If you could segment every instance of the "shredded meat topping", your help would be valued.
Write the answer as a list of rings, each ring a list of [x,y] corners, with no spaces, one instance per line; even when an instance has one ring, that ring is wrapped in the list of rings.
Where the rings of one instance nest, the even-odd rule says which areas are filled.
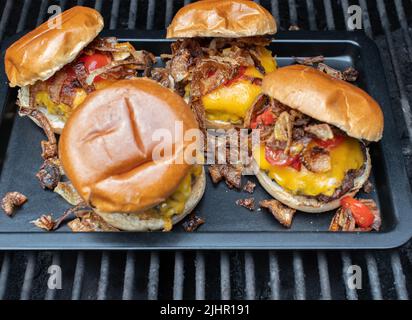
[[[354,82],[358,79],[359,73],[359,72],[352,67],[350,67],[343,71],[343,72],[333,68],[323,63],[319,63],[317,68],[321,71],[337,79],[346,81],[350,82]]]
[[[366,193],[371,193],[373,190],[373,184],[369,181],[371,180],[367,180],[364,184],[363,187],[363,191]]]
[[[229,83],[241,73],[242,68],[254,67],[264,75],[265,71],[259,59],[258,47],[264,47],[270,44],[270,40],[264,37],[248,37],[246,38],[233,39],[225,38],[194,38],[178,40],[171,45],[172,53],[165,55],[161,55],[163,59],[167,60],[166,67],[168,73],[173,77],[177,91],[184,96],[184,91],[181,89],[189,85],[190,95],[189,103],[194,111],[202,129],[205,122],[204,108],[201,101],[201,97],[221,86]],[[158,81],[164,85],[169,83],[163,74],[156,72],[151,74],[152,79]],[[244,75],[243,78],[256,84],[260,83],[261,79]]]
[[[331,170],[332,166],[329,151],[320,147],[316,146],[312,148],[307,148],[304,152],[302,156],[303,163],[306,168],[310,171],[317,173],[327,172]]]
[[[241,180],[242,176],[243,166],[239,164],[238,165],[224,164],[225,165],[220,165],[220,172],[229,188],[232,188],[241,189]]]
[[[27,201],[27,197],[21,193],[16,191],[12,192],[8,192],[2,199],[1,202],[1,206],[4,211],[8,216],[12,216],[14,213],[15,209],[21,206]]]
[[[211,178],[213,183],[216,184],[220,182],[223,178],[223,177],[220,171],[220,166],[218,165],[210,165],[208,168],[210,175]]]
[[[97,38],[82,51],[77,59],[57,72],[51,78],[46,81],[39,81],[30,87],[30,108],[35,107],[35,98],[37,93],[43,91],[48,92],[50,99],[56,104],[64,104],[69,107],[73,107],[75,96],[76,98],[76,89],[84,89],[87,94],[95,90],[93,83],[94,78],[98,75],[103,79],[114,80],[136,76],[138,70],[144,70],[151,67],[155,63],[155,59],[154,55],[146,51],[137,51],[128,43],[119,43],[115,37],[108,38]],[[95,53],[100,53],[106,55],[111,62],[107,66],[94,70],[92,76],[86,68],[84,63],[78,60],[81,55],[91,55]]]
[[[192,97],[199,97],[203,96],[207,94],[218,87],[226,81],[227,81],[233,77],[236,70],[232,67],[230,63],[223,61],[218,61],[211,59],[203,59],[192,69],[191,94]]]
[[[245,208],[251,211],[254,211],[255,207],[255,199],[253,198],[248,198],[244,199],[238,199],[236,202],[236,204]]]
[[[315,136],[315,137],[324,141],[335,138],[333,132],[331,128],[328,124],[317,124],[315,125],[311,125],[304,128],[305,131]]]
[[[198,229],[201,225],[205,223],[205,219],[196,215],[193,213],[191,213],[185,220],[182,225],[183,229],[187,232],[193,232]]]
[[[311,57],[301,58],[295,58],[295,61],[296,63],[308,66],[314,66],[314,65],[319,63],[323,63],[325,60],[324,56],[320,55],[320,56]]]
[[[151,78],[163,86],[170,89],[175,90],[176,88],[175,81],[171,74],[170,75],[170,70],[166,68],[155,68],[151,70],[150,75]]]
[[[90,211],[71,221],[67,224],[70,229],[74,232],[116,232],[120,230],[110,225],[106,222],[98,215],[92,211]]]
[[[30,222],[33,224],[37,227],[43,229],[47,231],[51,231],[54,229],[55,223],[55,222],[50,214],[45,214],[47,215],[43,215],[37,219]]]
[[[43,189],[47,189],[52,190],[57,187],[58,184],[61,178],[61,174],[60,169],[56,164],[49,160],[45,160],[43,164],[40,168],[40,169],[36,175],[36,176],[39,180],[40,184]]]
[[[357,81],[357,80],[359,76],[359,72],[355,69],[352,67],[350,67],[343,71],[343,77],[345,81],[353,82]]]
[[[256,186],[257,185],[253,182],[249,180],[248,180],[246,184],[244,185],[243,190],[244,191],[251,194],[253,193]]]
[[[292,209],[278,201],[274,199],[270,199],[272,200],[262,200],[259,204],[261,208],[267,208],[278,221],[284,226],[288,228],[290,228],[292,223],[293,218],[296,212],[296,210]]]

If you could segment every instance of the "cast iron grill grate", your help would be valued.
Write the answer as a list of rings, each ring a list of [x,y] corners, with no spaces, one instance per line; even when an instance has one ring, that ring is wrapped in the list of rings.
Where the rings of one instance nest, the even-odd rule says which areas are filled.
[[[412,250],[411,242],[400,249],[384,251],[310,251],[204,252],[0,252],[0,299],[230,299],[408,299],[412,288]],[[363,12],[363,26],[366,33],[378,43],[384,63],[385,72],[389,84],[396,119],[410,178],[412,177],[412,115],[410,106],[412,86],[411,66],[412,54],[412,2],[408,0],[383,1],[379,0],[340,1],[336,0],[291,0],[275,1],[258,1],[273,13],[280,23],[280,29],[287,30],[291,24],[306,30],[346,30],[347,9],[351,4],[359,5]],[[0,0],[0,40],[23,30],[30,29],[47,19],[49,5],[59,5],[65,9],[78,4],[94,7],[102,13],[109,28],[140,29],[164,29],[179,8],[190,1],[154,0],[141,1],[135,0],[58,1],[38,0]],[[362,290],[353,290],[347,286],[347,268],[352,265],[359,265],[363,271]],[[62,290],[48,290],[47,282],[49,278],[48,269],[49,265],[60,265],[62,269]],[[0,148],[6,148],[8,139],[4,134],[12,124],[13,112],[11,107],[2,126]]]

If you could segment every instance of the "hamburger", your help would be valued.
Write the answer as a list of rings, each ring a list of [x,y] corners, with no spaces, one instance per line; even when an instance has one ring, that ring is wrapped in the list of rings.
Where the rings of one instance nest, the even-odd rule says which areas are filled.
[[[371,161],[367,145],[371,142],[381,140],[384,125],[383,114],[377,102],[360,88],[341,80],[336,79],[314,68],[296,65],[281,68],[265,77],[262,84],[263,93],[248,111],[244,127],[260,130],[260,145],[254,148],[254,158],[258,166],[257,177],[262,186],[271,196],[292,208],[305,212],[325,212],[339,207],[342,198],[354,196],[368,179],[371,169]]]
[[[97,38],[104,25],[103,19],[99,12],[91,8],[76,6],[64,12],[41,25],[18,40],[7,49],[5,56],[5,70],[11,87],[20,87],[18,94],[18,105],[31,108],[37,108],[46,115],[54,131],[60,133],[66,121],[74,109],[79,106],[88,94],[97,89],[103,88],[116,80],[136,76],[138,70],[143,70],[154,62],[154,55],[144,51],[136,51],[130,43],[126,42],[119,43],[116,38]]]
[[[64,127],[59,143],[59,157],[65,173],[83,200],[100,216],[109,224],[119,229],[131,231],[168,230],[192,211],[202,197],[205,187],[205,174],[202,166],[188,161],[178,161],[197,141],[184,141],[180,144],[175,129],[176,123],[181,123],[182,134],[198,129],[197,123],[189,107],[179,95],[149,79],[141,78],[130,80],[120,80],[102,89],[90,93],[79,107],[75,109]],[[172,152],[162,157],[156,157],[157,151],[163,142],[154,139],[158,130],[171,132],[173,144],[164,147],[172,147]]]
[[[261,92],[260,84],[264,75],[276,69],[276,62],[271,52],[267,47],[270,43],[269,36],[275,34],[277,30],[276,22],[271,14],[264,8],[253,1],[241,0],[212,0],[208,1],[198,1],[183,7],[177,12],[167,30],[167,38],[178,38],[171,46],[172,54],[167,57],[166,69],[171,77],[176,88],[191,106],[202,129],[207,128],[220,128],[227,129],[235,127],[242,127],[245,114],[255,99]],[[163,78],[156,73],[155,77]]]

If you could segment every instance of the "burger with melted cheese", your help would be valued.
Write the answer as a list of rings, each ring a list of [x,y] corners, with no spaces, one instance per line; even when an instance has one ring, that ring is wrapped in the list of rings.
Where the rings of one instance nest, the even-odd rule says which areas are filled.
[[[18,104],[23,107],[37,108],[46,115],[54,131],[60,133],[67,119],[75,108],[81,103],[90,92],[106,86],[116,80],[136,76],[138,70],[142,70],[154,62],[154,56],[144,51],[136,51],[129,42],[119,43],[116,38],[96,38],[102,29],[104,24],[103,19],[99,12],[88,7],[76,6],[64,12],[41,25],[18,40],[7,49],[5,56],[5,70],[11,87],[20,87],[18,95]]]
[[[259,97],[254,105],[248,112],[246,127],[254,129],[260,129],[261,143],[254,151],[254,157],[259,167],[257,177],[263,187],[275,198],[290,207],[305,212],[324,212],[340,207],[340,199],[346,196],[354,196],[367,180],[371,169],[371,160],[366,143],[381,140],[384,125],[383,114],[377,102],[365,92],[356,86],[334,78],[322,72],[310,67],[295,65],[281,68],[265,77],[262,84],[263,95]]]
[[[59,157],[66,174],[79,194],[87,204],[109,224],[119,229],[133,231],[160,230],[171,230],[172,226],[192,211],[203,195],[205,187],[205,174],[202,166],[186,160],[185,154],[193,154],[197,141],[186,139],[180,143],[179,132],[175,132],[175,126],[179,121],[183,136],[190,130],[198,130],[198,125],[189,107],[179,95],[149,79],[142,78],[130,80],[120,80],[109,86],[89,94],[81,105],[74,110],[62,132],[59,143]],[[156,138],[156,132],[166,131],[171,134],[171,145],[161,146],[168,141]],[[172,148],[170,154],[165,151],[168,147]]]
[[[271,40],[266,36],[276,33],[276,23],[272,15],[260,5],[252,1],[244,0],[209,0],[195,2],[185,6],[178,11],[167,30],[167,38],[179,38],[176,42],[172,44],[172,53],[166,66],[174,80],[178,89],[190,104],[201,126],[208,128],[229,128],[242,126],[246,112],[261,92],[261,82],[264,75],[276,69],[276,62],[271,52],[267,48]]]

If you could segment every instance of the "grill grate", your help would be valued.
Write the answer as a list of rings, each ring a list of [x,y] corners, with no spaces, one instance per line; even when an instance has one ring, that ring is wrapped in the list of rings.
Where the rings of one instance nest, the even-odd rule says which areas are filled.
[[[167,298],[180,299],[192,298],[199,299],[335,299],[408,299],[412,288],[412,247],[411,242],[402,248],[388,251],[318,252],[299,251],[223,252],[81,252],[0,252],[0,299],[163,299]],[[396,0],[391,4],[385,4],[383,0],[362,0],[356,1],[340,0],[295,0],[273,1],[258,1],[272,13],[280,23],[280,29],[286,30],[293,24],[312,30],[342,30],[346,28],[347,9],[349,5],[356,4],[361,6],[363,14],[363,24],[365,32],[378,43],[383,58],[386,75],[390,86],[395,115],[399,121],[399,136],[402,140],[405,159],[412,177],[412,115],[410,105],[412,85],[408,61],[412,60],[412,40],[410,27],[412,23],[412,4],[406,0]],[[162,29],[168,25],[174,14],[183,5],[191,1],[130,0],[62,1],[0,0],[0,40],[24,29],[31,29],[46,19],[48,5],[58,4],[66,9],[76,4],[94,7],[102,13],[109,28]],[[363,269],[363,289],[355,290],[347,286],[348,275],[346,271],[353,263]],[[62,266],[62,290],[47,289],[48,267],[53,264]]]

